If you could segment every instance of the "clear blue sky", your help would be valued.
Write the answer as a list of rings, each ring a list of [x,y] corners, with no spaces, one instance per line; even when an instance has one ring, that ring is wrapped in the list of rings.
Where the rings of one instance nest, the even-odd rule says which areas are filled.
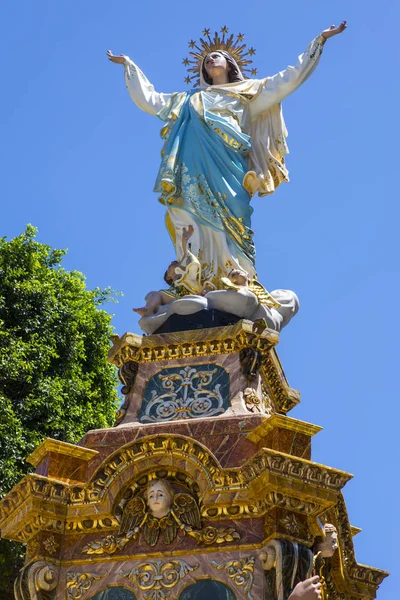
[[[189,38],[198,39],[204,27],[218,28],[226,24],[232,32],[245,31],[247,42],[258,50],[254,60],[261,76],[271,75],[294,62],[314,36],[329,25],[348,19],[347,32],[327,42],[319,67],[306,84],[283,104],[288,129],[290,184],[283,184],[274,196],[253,200],[259,278],[270,290],[281,286],[297,291],[302,309],[282,335],[279,353],[291,386],[301,390],[302,402],[290,415],[324,426],[314,441],[313,460],[355,473],[355,479],[348,484],[345,495],[352,523],[364,530],[355,539],[358,562],[390,570],[393,574],[378,591],[379,600],[392,600],[400,595],[398,572],[398,451],[398,410],[399,270],[399,196],[397,183],[399,62],[398,41],[399,5],[393,1],[360,0],[261,2],[244,3],[232,0],[201,4],[182,0],[172,2],[45,0],[10,0],[2,5],[1,33],[2,51],[0,110],[1,127],[0,234],[11,238],[23,231],[28,221],[39,228],[39,240],[68,251],[64,266],[85,272],[89,287],[110,286],[125,293],[119,304],[110,306],[117,332],[138,331],[137,320],[130,307],[139,305],[146,292],[162,285],[162,275],[174,251],[163,224],[164,210],[152,191],[161,152],[160,121],[139,111],[130,100],[123,82],[122,68],[106,61],[105,50],[131,55],[159,91],[185,90],[183,61]]]

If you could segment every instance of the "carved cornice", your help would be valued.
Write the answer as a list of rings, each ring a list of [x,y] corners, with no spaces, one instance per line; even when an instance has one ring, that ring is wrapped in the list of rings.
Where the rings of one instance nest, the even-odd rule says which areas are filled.
[[[99,454],[99,452],[95,450],[56,440],[50,438],[46,438],[34,451],[26,460],[35,467],[49,454],[52,453],[64,455],[73,458],[77,458],[84,461],[89,461],[95,456]]]
[[[254,347],[261,352],[266,352],[278,343],[279,335],[275,332],[266,328],[262,333],[255,333],[253,329],[254,324],[250,321],[243,320],[231,326],[211,328],[193,331],[186,331],[168,334],[157,334],[149,336],[144,336],[128,333],[119,338],[109,352],[109,361],[119,368],[130,360],[138,363],[192,358],[210,355],[230,354],[239,352],[246,347]]]
[[[0,527],[3,527],[3,522],[9,518],[15,510],[21,511],[21,506],[28,497],[36,497],[41,500],[48,499],[55,503],[64,504],[68,498],[68,492],[69,486],[62,482],[55,481],[36,474],[29,474],[14,487],[10,491],[5,498],[0,501]]]
[[[327,580],[329,591],[329,598],[338,599],[343,597],[353,600],[364,600],[367,598],[375,599],[377,589],[384,579],[389,573],[385,571],[357,563],[354,550],[353,539],[353,530],[358,528],[351,528],[343,496],[340,492],[336,505],[328,511],[327,517],[336,527],[338,532],[339,546],[340,552],[331,559],[327,560]],[[343,596],[343,590],[347,591],[344,597]]]
[[[261,366],[261,374],[264,379],[269,394],[272,398],[276,408],[280,412],[286,414],[300,402],[300,392],[289,387],[288,383],[275,349],[271,349],[271,351],[263,354]]]
[[[323,429],[322,427],[308,423],[286,416],[278,414],[274,414],[264,420],[259,426],[254,428],[247,434],[247,438],[256,444],[260,441],[272,431],[277,428],[285,429],[311,437]]]
[[[27,542],[39,531],[44,530],[62,534],[64,530],[64,522],[68,497],[68,486],[63,483],[34,474],[30,474],[14,487],[0,503],[0,526],[3,537],[20,541]]]
[[[262,448],[260,451],[238,470],[243,483],[249,483],[260,477],[272,474],[281,475],[300,482],[305,485],[316,486],[320,489],[327,489],[338,491],[354,476],[349,473],[319,464],[309,460],[304,459],[266,448]]]
[[[96,514],[91,515],[86,515],[74,518],[67,518],[65,524],[65,533],[72,534],[90,533],[107,530],[114,530],[119,528],[119,521],[111,515],[101,515],[101,518]]]

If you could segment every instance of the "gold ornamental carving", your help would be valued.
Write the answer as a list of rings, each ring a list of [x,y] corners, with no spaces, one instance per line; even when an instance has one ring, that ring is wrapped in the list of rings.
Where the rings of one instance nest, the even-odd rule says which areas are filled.
[[[363,585],[366,589],[375,590],[389,573],[379,569],[358,564],[355,557],[351,528],[343,495],[339,494],[338,502],[335,508],[332,512],[334,516],[332,522],[336,525],[340,542],[341,558],[342,565],[350,580],[358,586]]]
[[[94,581],[102,579],[106,574],[81,573],[69,572],[67,574],[67,585],[66,583],[67,600],[80,600],[90,589]]]
[[[120,570],[120,575],[127,578],[144,592],[143,600],[165,600],[171,595],[171,591],[187,574],[196,570],[199,566],[197,563],[193,566],[189,565],[185,560],[173,560],[166,562],[158,560],[152,563],[144,563],[140,564],[129,571]]]
[[[290,388],[274,348],[279,338],[278,334],[268,329],[263,330],[255,328],[253,322],[242,320],[235,325],[210,329],[202,331],[196,331],[194,336],[192,331],[180,332],[172,337],[156,335],[144,336],[127,333],[120,338],[116,338],[115,342],[109,353],[109,361],[120,368],[129,363],[141,363],[161,361],[186,360],[201,357],[225,354],[239,354],[242,350],[255,349],[261,360],[261,374],[276,411],[286,413],[299,403],[300,399],[299,392]],[[167,343],[170,338],[172,343]]]
[[[30,558],[31,557],[35,556],[38,552],[40,548],[40,544],[37,538],[33,538],[28,542],[27,547],[27,554]]]
[[[219,544],[240,539],[240,535],[232,528],[216,528],[209,525],[202,530],[201,516],[199,506],[195,498],[187,493],[176,493],[168,480],[164,479],[149,480],[144,492],[135,496],[124,505],[118,536],[109,535],[99,540],[92,541],[85,545],[81,552],[88,554],[113,554],[118,550],[122,550],[129,541],[138,539],[140,533],[148,545],[154,548],[160,537],[165,545],[172,543],[180,532],[196,539],[197,543],[212,544]]]
[[[56,553],[60,546],[60,545],[55,538],[54,535],[51,535],[43,541],[43,545],[46,550],[48,554],[52,555]]]
[[[255,346],[260,352],[267,352],[280,340],[277,333],[267,329],[260,333],[255,333],[253,329],[253,322],[243,320],[231,326],[206,329],[202,331],[196,331],[195,337],[191,331],[184,331],[171,337],[172,343],[166,343],[166,336],[154,335],[144,337],[130,333],[119,338],[109,352],[109,362],[120,368],[129,361],[140,363],[167,360],[187,359],[212,355],[239,353],[241,349]]]
[[[99,517],[92,516],[89,518],[81,518],[67,519],[65,525],[65,533],[91,533],[97,531],[97,532],[106,529],[116,529],[119,527],[119,523],[117,519],[111,516]]]
[[[206,545],[227,543],[236,541],[241,539],[240,534],[233,528],[222,527],[218,529],[212,526],[208,526],[199,531],[186,531],[184,533],[196,539],[197,543]],[[132,537],[124,537],[109,535],[101,539],[90,542],[83,547],[82,552],[91,555],[113,554],[119,550],[123,550],[128,542],[136,538]],[[169,544],[170,542],[165,542]]]
[[[49,562],[39,560],[27,564],[21,571],[14,584],[14,594],[16,600],[52,600],[55,598],[56,590],[59,578],[59,567]]]
[[[295,407],[300,401],[300,392],[289,387],[278,357],[274,349],[270,350],[272,351],[263,354],[261,365],[261,373],[265,381],[268,393],[272,398],[277,411],[285,414]]]
[[[255,557],[243,558],[239,560],[231,560],[225,563],[218,563],[215,561],[211,561],[211,564],[218,570],[224,570],[232,581],[237,587],[243,587],[244,594],[247,600],[253,600],[251,593],[254,577],[254,573]]]
[[[293,513],[288,513],[280,519],[280,524],[292,535],[299,535],[302,529],[302,525]]]
[[[246,409],[252,413],[260,413],[269,414],[269,412],[263,401],[258,396],[256,392],[253,388],[249,387],[243,391],[243,397]]]
[[[218,462],[208,449],[195,440],[185,437],[164,434],[155,438],[145,439],[134,443],[131,447],[123,449],[115,454],[106,463],[90,485],[83,487],[75,487],[71,489],[69,504],[97,503],[101,500],[116,477],[129,467],[150,456],[155,457],[168,455],[185,459],[205,473],[210,481],[210,488],[214,491],[225,489],[241,489],[247,484],[261,476],[267,471],[274,474],[287,476],[302,483],[337,491],[341,489],[352,476],[348,473],[327,467],[299,457],[295,457],[272,449],[263,448],[242,467],[230,469],[222,469]]]

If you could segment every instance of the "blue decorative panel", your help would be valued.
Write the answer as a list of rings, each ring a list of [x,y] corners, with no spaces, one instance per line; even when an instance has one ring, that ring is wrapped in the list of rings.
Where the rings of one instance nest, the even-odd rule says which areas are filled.
[[[205,364],[192,366],[168,368],[162,370],[150,378],[145,387],[142,404],[139,414],[139,421],[144,423],[155,422],[164,422],[174,420],[215,416],[223,413],[229,407],[229,376],[223,367],[213,364]]]

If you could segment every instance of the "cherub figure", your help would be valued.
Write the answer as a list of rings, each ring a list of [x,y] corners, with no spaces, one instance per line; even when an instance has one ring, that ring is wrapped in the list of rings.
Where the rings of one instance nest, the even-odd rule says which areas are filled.
[[[227,289],[235,289],[246,288],[253,292],[261,305],[266,305],[270,307],[278,308],[282,305],[255,279],[251,279],[246,271],[239,269],[232,269],[229,273],[227,278],[221,278],[222,282]]]
[[[227,277],[221,277],[221,282],[225,289],[208,292],[206,296],[209,308],[221,310],[254,321],[265,320],[268,328],[279,332],[297,312],[299,304],[296,294],[289,290],[276,290],[270,293],[255,278],[251,278],[245,270],[235,268],[230,271]]]
[[[146,305],[142,307],[132,309],[143,317],[155,314],[161,306],[169,304],[174,300],[190,294],[201,294],[202,289],[201,284],[201,266],[197,258],[192,254],[188,248],[188,242],[195,230],[191,224],[182,230],[182,253],[183,257],[181,261],[174,261],[170,263],[164,275],[165,282],[169,285],[168,289],[150,292],[145,296]]]
[[[188,533],[192,532],[192,528],[201,529],[200,511],[194,498],[187,493],[179,493],[175,494],[169,482],[163,479],[148,482],[144,497],[137,496],[128,502],[123,513],[120,526],[119,536],[123,536],[127,539],[136,538],[142,529],[145,541],[151,546],[155,546],[161,536],[164,543],[169,545],[176,537],[179,528]]]

